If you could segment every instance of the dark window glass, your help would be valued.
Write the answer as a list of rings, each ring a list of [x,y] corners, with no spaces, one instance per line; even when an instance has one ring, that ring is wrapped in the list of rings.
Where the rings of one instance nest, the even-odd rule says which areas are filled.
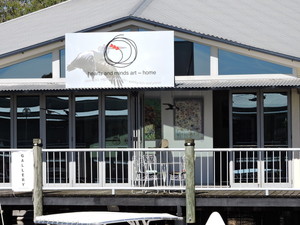
[[[105,148],[124,148],[128,147],[128,96],[106,96],[105,99]],[[106,183],[128,183],[128,159],[129,155],[127,151],[123,152],[119,151],[111,151],[105,153],[106,169]]]
[[[32,148],[33,140],[35,138],[41,137],[40,136],[39,124],[40,118],[40,114],[39,97],[37,96],[21,96],[17,97],[17,147],[20,148]]]
[[[248,94],[232,94],[232,114],[233,132],[232,136],[233,136],[233,148],[244,147],[257,147],[257,95],[254,93],[250,93]]]
[[[1,126],[0,133],[0,148],[10,148],[11,144],[10,143],[10,118],[10,98],[8,97],[0,97],[0,122]]]
[[[106,96],[105,101],[105,147],[109,148],[112,147],[124,147],[124,148],[128,147],[128,101],[127,96]]]
[[[46,141],[48,149],[55,148],[69,148],[69,113],[68,109],[69,101],[68,97],[50,96],[46,96],[46,108],[41,110],[45,110],[46,116]],[[66,152],[46,152],[46,160],[48,172],[46,174],[46,181],[49,183],[67,183],[69,179],[68,170],[69,172],[68,153]]]
[[[249,74],[292,74],[292,68],[287,67],[254,58],[242,55],[227,51],[219,49],[219,74],[222,75],[226,75]]]
[[[0,97],[0,127],[1,125],[0,134],[0,148],[9,148],[11,147],[10,140],[10,99],[9,97]],[[0,157],[0,183],[8,183],[10,178],[10,152],[1,152]]]
[[[64,78],[65,76],[65,49],[61,49],[63,50],[60,50],[60,77]]]
[[[99,132],[98,119],[99,111],[98,96],[82,96],[80,97],[75,97],[75,107],[76,129],[76,148],[95,148],[99,147]],[[80,152],[76,153],[76,183],[98,183],[98,169],[99,153],[87,151],[88,152]]]
[[[264,147],[288,147],[288,100],[287,93],[264,93],[263,97],[264,101]]]
[[[69,98],[60,96],[46,96],[46,109],[41,110],[45,110],[46,116],[46,132],[47,148],[69,148]]]
[[[75,99],[76,103],[75,119],[76,117],[76,148],[88,148],[99,147],[98,122],[99,109],[97,108],[99,107],[98,102],[98,97],[94,96],[86,96],[82,97],[76,97]]]
[[[205,45],[200,44],[191,42],[176,38],[175,41],[174,46],[175,50],[174,48],[175,62],[174,60],[175,68],[175,75],[179,76],[182,75],[184,76],[189,75],[209,75],[210,73],[210,47]]]
[[[8,79],[21,78],[52,78],[52,54],[47,54],[42,56],[38,57],[25,61],[16,64],[0,69],[0,79],[4,78]]]

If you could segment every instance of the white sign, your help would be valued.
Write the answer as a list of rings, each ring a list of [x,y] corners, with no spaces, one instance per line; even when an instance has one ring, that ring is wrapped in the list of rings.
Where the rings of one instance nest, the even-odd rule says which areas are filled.
[[[144,32],[116,32],[94,33],[74,33],[66,34],[66,88],[124,88],[147,87],[174,87],[174,31],[146,31]]]
[[[33,152],[32,150],[25,150],[27,151],[22,151],[12,152],[12,167],[11,174],[12,190],[16,192],[28,191],[32,191],[33,190],[33,186],[34,180],[33,181],[34,173]]]

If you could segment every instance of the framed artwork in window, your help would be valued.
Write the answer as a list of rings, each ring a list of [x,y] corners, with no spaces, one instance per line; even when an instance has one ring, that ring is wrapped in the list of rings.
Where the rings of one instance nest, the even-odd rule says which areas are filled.
[[[174,102],[175,107],[174,126],[174,139],[177,140],[193,139],[197,140],[201,140],[204,138],[204,134],[203,111],[203,98],[193,98],[191,99],[175,99]]]

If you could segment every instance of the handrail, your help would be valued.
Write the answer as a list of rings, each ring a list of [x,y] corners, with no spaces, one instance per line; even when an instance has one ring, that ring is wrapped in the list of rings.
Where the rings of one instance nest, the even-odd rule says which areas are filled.
[[[43,160],[44,189],[108,189],[115,190],[122,189],[141,190],[145,189],[154,190],[184,190],[184,182],[181,181],[174,184],[170,182],[170,172],[180,169],[180,158],[183,156],[185,148],[75,148],[71,149],[41,149],[44,155]],[[293,163],[295,152],[300,152],[300,148],[195,148],[195,168],[196,190],[204,189],[207,190],[271,190],[277,188],[281,190],[296,190],[293,184],[296,183],[298,167],[297,163]],[[158,184],[145,184],[142,164],[136,165],[134,156],[138,156],[146,152],[155,152],[158,157],[157,164]],[[9,158],[12,155],[4,152],[27,151],[33,150],[31,148],[13,149],[9,149],[0,149],[0,152],[6,153],[0,156],[0,189],[6,188],[10,188],[10,179],[7,179],[10,174],[6,169],[11,167]]]

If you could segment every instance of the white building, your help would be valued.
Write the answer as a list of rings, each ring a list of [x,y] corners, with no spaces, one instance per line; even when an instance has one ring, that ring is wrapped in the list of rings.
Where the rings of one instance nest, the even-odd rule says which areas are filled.
[[[32,139],[40,137],[46,149],[79,148],[135,148],[160,147],[160,140],[167,139],[169,148],[183,148],[185,139],[190,138],[195,139],[195,148],[244,148],[275,148],[287,149],[300,147],[300,106],[299,89],[300,83],[299,6],[297,1],[281,1],[263,2],[258,0],[248,1],[198,1],[194,0],[185,2],[176,0],[71,0],[0,24],[0,148],[27,148],[32,146]],[[66,88],[65,55],[65,33],[131,32],[174,31],[174,43],[175,83],[174,87],[150,87]],[[272,152],[272,164],[266,163],[271,155],[254,151],[246,154],[242,153],[229,159],[222,158],[218,171],[208,171],[219,177],[229,169],[234,176],[230,181],[230,187],[237,185],[251,187],[277,187],[300,188],[298,156],[288,151]],[[200,175],[195,180],[199,183],[204,182]],[[211,154],[207,160],[214,159]]]

